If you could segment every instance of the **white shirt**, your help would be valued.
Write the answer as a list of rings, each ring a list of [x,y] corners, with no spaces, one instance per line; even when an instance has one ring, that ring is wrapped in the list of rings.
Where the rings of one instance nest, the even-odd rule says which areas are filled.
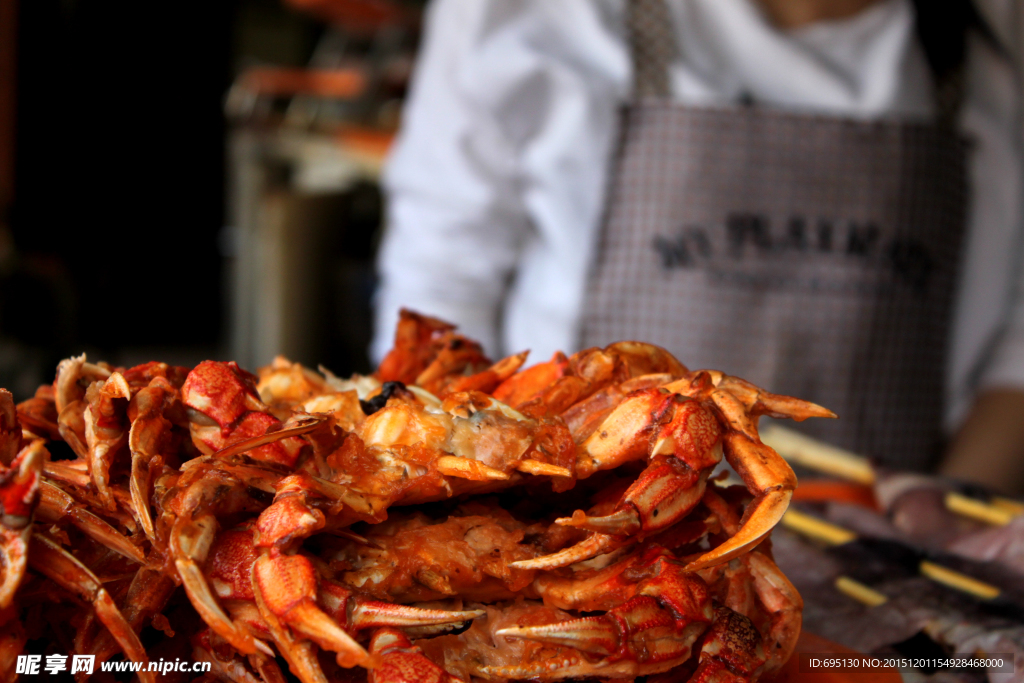
[[[401,130],[384,179],[389,198],[386,235],[380,252],[377,331],[371,354],[378,360],[389,349],[398,309],[404,306],[457,323],[466,335],[481,340],[493,356],[531,348],[533,362],[545,360],[556,350],[575,351],[587,276],[601,225],[610,160],[619,135],[619,111],[631,93],[632,69],[624,22],[625,0],[436,0],[428,11],[425,38]],[[910,0],[884,0],[852,18],[787,30],[775,28],[752,0],[668,0],[679,49],[670,74],[673,99],[683,104],[729,106],[746,96],[765,107],[864,118],[927,118],[932,113],[931,76],[916,37]],[[971,206],[947,372],[947,428],[956,427],[980,389],[997,386],[1024,388],[1024,297],[1019,296],[1022,255],[1022,164],[1018,83],[1010,63],[975,35],[968,49],[966,101],[961,116],[961,131],[974,140],[969,162]],[[983,9],[998,28],[1006,28],[1013,10],[1010,0],[989,0]]]

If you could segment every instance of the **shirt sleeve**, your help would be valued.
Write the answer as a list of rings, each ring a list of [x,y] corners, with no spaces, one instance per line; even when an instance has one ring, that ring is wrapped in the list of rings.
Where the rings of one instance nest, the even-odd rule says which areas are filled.
[[[424,40],[404,114],[402,128],[386,170],[384,182],[388,200],[386,229],[378,261],[380,283],[376,298],[376,335],[370,353],[378,361],[390,346],[398,309],[406,307],[456,323],[464,334],[480,341],[492,355],[498,348],[500,307],[530,224],[522,203],[520,149],[537,125],[530,113],[542,111],[541,93],[530,91],[531,58],[512,38],[529,15],[531,2],[516,0],[437,0],[428,9]]]
[[[972,202],[960,289],[960,313],[952,350],[952,388],[947,428],[955,429],[969,411],[976,394],[987,389],[1002,388],[1024,389],[1024,200],[1024,162],[1020,119],[1021,83],[1005,53],[1019,54],[1019,44],[1005,35],[1001,35],[999,51],[976,36],[972,40],[968,69],[968,95],[964,110],[963,128],[972,141],[970,174]],[[1007,27],[1013,8],[998,0],[979,3],[991,26]]]

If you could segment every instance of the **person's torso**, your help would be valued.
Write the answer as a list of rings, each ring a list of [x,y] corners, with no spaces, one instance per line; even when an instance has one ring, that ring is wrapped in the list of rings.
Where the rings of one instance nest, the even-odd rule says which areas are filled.
[[[828,114],[866,119],[928,119],[933,110],[928,68],[915,36],[910,3],[898,0],[883,3],[852,20],[816,25],[791,33],[777,32],[748,1],[669,2],[680,34],[688,40],[671,66],[673,101],[691,105],[732,106],[752,101],[766,108],[792,112]],[[608,175],[589,171],[611,157],[617,126],[610,125],[606,141],[597,136],[586,149],[575,140],[556,150],[557,140],[549,137],[526,149],[524,171],[529,180],[528,206],[537,229],[533,240],[526,243],[521,265],[510,295],[503,327],[506,349],[531,348],[542,358],[557,348],[572,348],[578,337],[578,316],[585,294],[587,265],[593,257]],[[629,53],[621,27],[621,2],[595,3],[598,22],[577,22],[580,44],[561,47],[557,59],[580,60],[593,50],[598,56],[580,67],[589,79],[606,79],[599,89],[620,96],[618,101],[587,102],[577,108],[579,128],[594,134],[595,122],[610,116],[628,90],[629,69],[620,68]],[[974,240],[991,238],[970,235],[968,286],[978,269]],[[977,355],[978,339],[971,348],[960,349],[959,374]],[[998,315],[988,310],[982,326],[991,332]],[[980,309],[966,311],[977,332]],[[1006,265],[992,277],[1006,278]],[[582,173],[565,173],[575,167],[588,169]],[[778,68],[767,68],[770,54]],[[998,238],[1009,246],[1007,234]]]

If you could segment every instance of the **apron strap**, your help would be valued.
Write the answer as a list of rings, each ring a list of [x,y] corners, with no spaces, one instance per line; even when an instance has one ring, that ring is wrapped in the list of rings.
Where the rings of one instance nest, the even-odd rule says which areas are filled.
[[[954,129],[965,95],[965,68],[968,34],[973,30],[988,44],[1005,57],[1006,53],[992,29],[978,11],[972,0],[912,0],[915,12],[916,33],[935,80],[935,98],[938,124]]]
[[[635,101],[648,98],[669,98],[671,94],[669,84],[669,67],[676,54],[676,42],[673,33],[673,22],[665,0],[627,0],[626,19],[634,70],[633,97]]]

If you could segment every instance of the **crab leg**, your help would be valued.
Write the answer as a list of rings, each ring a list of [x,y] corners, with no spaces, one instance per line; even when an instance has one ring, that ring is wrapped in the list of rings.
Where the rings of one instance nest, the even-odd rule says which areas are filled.
[[[174,522],[170,536],[170,550],[176,568],[191,602],[205,622],[217,633],[243,654],[254,654],[258,651],[271,656],[272,652],[268,646],[234,623],[222,609],[213,593],[201,567],[206,561],[218,529],[218,522],[214,512],[241,511],[250,506],[246,484],[231,476],[217,472],[208,472],[187,489],[178,503],[185,511]]]
[[[520,372],[515,373],[505,380],[492,391],[491,395],[498,400],[517,409],[527,402],[543,392],[564,376],[568,365],[568,360],[562,352],[556,352],[549,361],[536,364]]]
[[[155,377],[148,386],[136,392],[129,405],[128,415],[131,420],[128,441],[128,445],[131,456],[130,489],[133,513],[152,544],[157,542],[149,501],[155,472],[159,471],[164,461],[162,454],[170,452],[173,424],[164,414],[176,412],[183,416],[184,410],[179,398],[177,389],[164,377]]]
[[[289,437],[298,436],[311,432],[325,420],[323,416],[305,415],[296,418],[279,430],[269,432],[265,434],[245,439],[230,445],[211,454],[216,458],[226,460],[238,454],[266,445],[273,444]]]
[[[253,585],[262,594],[261,613],[268,609],[276,620],[321,646],[337,653],[338,664],[346,668],[366,663],[367,654],[348,633],[364,628],[429,626],[465,622],[484,614],[482,610],[452,611],[426,609],[362,599],[343,587],[330,581],[320,581],[312,562],[303,555],[275,555],[263,554],[253,565]]]
[[[81,400],[84,396],[86,390],[80,385],[80,381],[83,377],[93,381],[103,381],[110,377],[111,372],[101,366],[87,362],[86,355],[82,354],[81,356],[68,358],[59,363],[54,384],[54,397],[58,413],[63,411],[65,407],[75,401]]]
[[[258,582],[253,581],[254,596],[258,609],[274,639],[281,654],[287,662],[292,673],[304,683],[328,683],[317,659],[316,652],[311,642],[294,638],[291,633],[266,604]]]
[[[485,370],[476,374],[456,379],[443,389],[442,398],[446,395],[463,391],[474,390],[489,393],[498,387],[503,382],[516,373],[525,361],[529,352],[525,351],[518,354],[506,357]]]
[[[795,475],[790,467],[773,449],[738,432],[729,432],[723,438],[726,458],[741,477],[749,490],[755,493],[755,499],[747,506],[738,532],[716,548],[702,555],[687,566],[688,571],[694,571],[727,561],[749,551],[768,535],[781,519],[788,506],[797,483]]]
[[[5,474],[6,481],[0,484],[0,556],[3,562],[4,574],[0,587],[0,610],[11,604],[24,575],[29,553],[29,545],[32,532],[32,516],[39,498],[39,485],[43,462],[47,452],[40,440],[35,440],[21,451]]]
[[[353,598],[349,616],[349,626],[354,629],[389,627],[411,628],[455,625],[464,623],[485,614],[485,610],[467,610],[457,611],[425,609],[376,601]]]
[[[18,452],[18,446],[21,439],[21,430],[16,415],[12,395],[7,390],[0,390],[0,446],[4,459],[0,466],[0,556],[3,566],[3,577],[0,583],[0,610],[9,608],[25,573],[32,527],[32,519],[39,500],[39,489],[43,465],[48,455],[41,439],[33,440]]]
[[[90,537],[125,557],[141,564],[146,561],[142,550],[104,520],[88,511],[71,495],[44,479],[41,483],[41,498],[38,510],[41,520],[55,524],[65,517]]]
[[[772,616],[768,660],[765,666],[766,671],[778,670],[788,660],[795,649],[801,628],[803,601],[797,590],[777,566],[765,555],[760,552],[752,552],[745,558],[754,580],[754,587],[762,603]]]
[[[146,458],[136,455],[133,449],[129,484],[133,510],[138,521],[150,542],[155,544],[157,541],[149,501],[152,490],[154,469],[159,469],[163,462],[160,456]]]
[[[123,600],[122,614],[134,632],[139,633],[144,625],[148,623],[152,617],[163,609],[178,586],[172,578],[164,571],[142,566],[137,572],[129,587],[127,595]],[[117,642],[108,630],[103,630],[92,642],[87,651],[84,647],[78,647],[79,651],[87,652],[95,655],[98,662],[106,661],[120,650]]]
[[[109,481],[109,471],[116,452],[127,442],[127,435],[124,427],[127,417],[123,409],[116,401],[121,398],[126,401],[131,399],[131,391],[127,382],[120,373],[114,371],[104,383],[96,400],[86,407],[84,414],[86,443],[88,448],[88,458],[90,474],[104,506],[109,510],[114,510],[117,506]]]
[[[31,543],[30,563],[32,568],[67,590],[77,594],[92,604],[98,617],[121,646],[126,656],[133,661],[144,663],[138,674],[140,680],[146,683],[156,683],[153,674],[146,670],[148,658],[139,639],[97,577],[75,557],[67,552],[56,542],[44,534],[37,533],[32,536]]]
[[[45,438],[51,440],[60,440],[60,436],[52,385],[41,385],[33,397],[16,405],[16,414],[21,426],[23,437],[27,440],[35,438]],[[4,452],[0,451],[0,461],[8,465],[10,460]]]
[[[189,598],[205,622],[243,654],[253,654],[258,651],[271,656],[272,652],[267,646],[233,623],[217,602],[202,574],[200,564],[208,553],[217,529],[215,517],[208,515],[192,521],[179,518],[172,533],[177,540],[178,549],[176,553],[175,564]]]

